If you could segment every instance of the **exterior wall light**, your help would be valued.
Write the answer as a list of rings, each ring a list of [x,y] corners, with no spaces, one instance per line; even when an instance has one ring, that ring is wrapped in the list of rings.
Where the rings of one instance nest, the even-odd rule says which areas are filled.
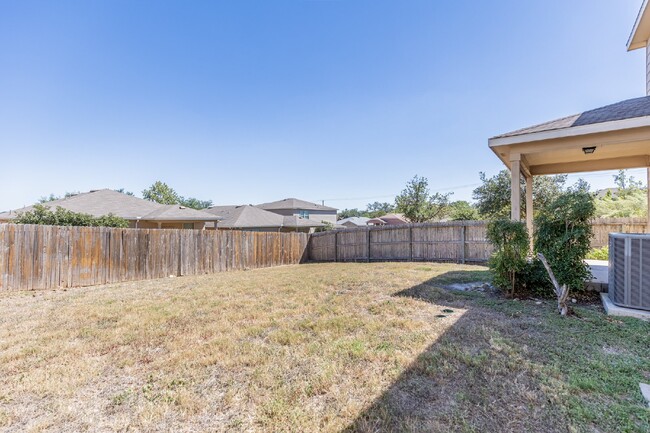
[[[583,151],[585,155],[593,154],[595,152],[596,148],[596,146],[591,146],[593,147],[583,147],[582,150]]]

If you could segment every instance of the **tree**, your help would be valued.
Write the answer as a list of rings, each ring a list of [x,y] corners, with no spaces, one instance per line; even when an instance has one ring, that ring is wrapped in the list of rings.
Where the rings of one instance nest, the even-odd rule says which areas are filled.
[[[415,175],[412,180],[408,182],[405,189],[395,198],[396,210],[401,213],[411,221],[416,223],[429,221],[440,218],[444,215],[449,203],[449,197],[452,193],[443,194],[437,193],[431,194],[428,187],[428,179]]]
[[[144,199],[167,205],[176,204],[195,209],[204,209],[209,207],[213,204],[211,200],[201,200],[191,197],[186,198],[178,194],[175,190],[165,183],[157,180],[153,185],[143,191],[142,194]]]
[[[125,188],[119,188],[121,189],[117,189],[114,191],[125,194],[129,196],[134,196],[134,193],[129,191],[126,191]]]
[[[57,200],[59,200],[63,198],[68,198],[73,196],[79,194],[79,192],[66,192],[63,197],[59,196],[56,196],[56,195],[52,193],[48,196],[43,196],[38,199],[38,203],[42,204]]]
[[[352,208],[354,209],[344,209],[338,212],[337,217],[338,221],[339,220],[352,217],[358,217],[365,216],[365,211],[361,211],[356,208]]]
[[[213,205],[211,200],[201,200],[191,197],[186,198],[184,197],[180,197],[179,204],[186,207],[195,209],[199,210],[208,208]]]
[[[160,181],[156,181],[155,183],[148,188],[142,191],[142,195],[144,199],[166,205],[177,204],[180,202],[180,196],[176,193],[177,192],[165,183]]]
[[[518,274],[523,271],[527,264],[526,259],[529,247],[529,236],[525,224],[518,221],[512,221],[508,219],[490,220],[487,229],[487,238],[494,247],[494,252],[489,261],[489,267],[492,272],[494,285],[500,288],[507,290],[509,295],[513,296],[518,286]]]
[[[549,262],[544,264],[547,269],[553,269],[549,273],[558,294],[559,304],[562,299],[566,300],[569,289],[576,290],[583,290],[585,281],[590,277],[590,271],[584,261],[590,249],[590,242],[593,235],[591,221],[595,212],[595,208],[593,195],[589,193],[587,183],[583,181],[556,197],[546,208],[542,209],[535,221],[536,229],[534,241],[536,251],[541,254]],[[566,314],[566,309],[560,304],[561,313]],[[560,290],[564,285],[565,289]]]
[[[61,207],[57,207],[54,211],[42,204],[38,204],[33,207],[33,210],[21,213],[18,217],[13,220],[13,223],[20,224],[33,224],[44,225],[67,226],[91,226],[114,227],[127,228],[129,225],[128,221],[122,218],[111,214],[99,217],[94,217],[88,214],[72,212]]]
[[[458,221],[468,221],[481,219],[477,209],[468,202],[460,200],[450,203],[447,215],[451,220]]]
[[[492,219],[509,218],[511,211],[511,178],[509,170],[503,170],[489,179],[484,172],[479,173],[482,184],[473,191],[473,199],[476,200],[476,205],[479,213],[482,217]],[[533,182],[533,205],[535,213],[545,207],[559,195],[563,192],[567,179],[567,175],[557,175],[553,176],[535,176]],[[522,218],[525,214],[525,183],[522,178],[521,187]]]
[[[393,204],[386,202],[373,202],[375,203],[368,204],[365,211],[363,216],[370,218],[374,218],[382,216],[395,211],[395,207]]]

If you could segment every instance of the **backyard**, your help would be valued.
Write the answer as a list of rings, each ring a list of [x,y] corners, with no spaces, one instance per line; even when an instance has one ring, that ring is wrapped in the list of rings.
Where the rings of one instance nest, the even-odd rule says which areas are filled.
[[[640,381],[650,381],[650,323],[604,316],[598,304],[574,305],[575,314],[561,319],[552,300],[510,300],[484,292],[453,292],[442,288],[453,283],[490,280],[486,267],[422,263],[329,263],[291,266],[52,291],[0,293],[0,431],[64,431],[430,432],[650,432],[650,415],[637,388]]]

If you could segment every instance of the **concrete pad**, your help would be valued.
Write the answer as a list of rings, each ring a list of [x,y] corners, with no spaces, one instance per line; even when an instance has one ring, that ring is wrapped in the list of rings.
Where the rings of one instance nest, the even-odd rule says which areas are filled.
[[[593,276],[591,282],[596,283],[604,284],[608,284],[608,261],[592,260],[586,260],[587,265],[589,265]]]
[[[646,402],[650,408],[650,385],[643,383],[639,383],[642,395],[646,401]]]
[[[650,321],[650,311],[628,308],[624,307],[620,307],[614,304],[609,297],[608,293],[601,293],[601,297],[605,310],[608,315],[624,317],[631,317],[643,320]]]

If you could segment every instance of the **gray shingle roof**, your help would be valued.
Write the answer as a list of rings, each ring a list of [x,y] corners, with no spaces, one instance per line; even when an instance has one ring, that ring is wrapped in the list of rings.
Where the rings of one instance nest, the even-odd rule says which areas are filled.
[[[217,226],[227,228],[279,228],[283,226],[283,216],[249,205],[243,205],[239,206],[214,206],[204,211],[223,217]]]
[[[70,211],[89,214],[96,217],[112,214],[130,220],[139,219],[153,221],[215,221],[215,215],[176,205],[164,205],[121,193],[110,189],[102,189],[100,190],[92,191],[45,203],[44,206],[54,209],[59,206]],[[13,219],[20,213],[33,210],[33,205],[16,210],[0,213],[0,219]]]
[[[283,209],[302,210],[309,210],[332,211],[337,211],[337,209],[332,207],[325,206],[310,202],[294,198],[288,198],[281,200],[257,205],[257,207],[262,209],[269,210],[279,210]]]
[[[533,133],[595,124],[641,117],[650,116],[650,96],[643,97],[627,100],[585,112],[521,129],[497,136],[492,138],[500,138],[509,137]]]
[[[160,205],[160,208],[142,217],[141,220],[158,221],[218,221],[222,219],[221,217],[215,214],[178,205]]]
[[[344,225],[345,223],[349,223],[353,224],[357,226],[366,226],[368,221],[370,220],[370,218],[364,217],[347,217],[349,218],[345,218],[338,221],[337,222],[338,225]]]

